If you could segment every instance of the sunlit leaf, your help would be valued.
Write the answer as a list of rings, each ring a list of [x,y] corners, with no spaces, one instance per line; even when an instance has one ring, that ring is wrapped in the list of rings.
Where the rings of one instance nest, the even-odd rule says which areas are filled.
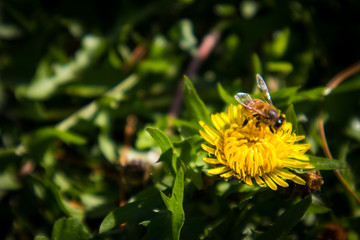
[[[279,58],[283,56],[287,49],[290,37],[290,30],[289,28],[285,28],[280,31],[278,31],[273,35],[275,35],[273,40],[270,45],[269,43],[268,49],[269,47],[268,51],[276,58]]]
[[[308,90],[306,90],[299,92],[290,99],[290,103],[294,103],[302,101],[312,101],[321,100],[323,97],[323,93],[325,89],[325,87],[319,87]]]
[[[83,224],[76,218],[71,217],[73,218],[62,218],[58,220],[55,224],[51,235],[53,240],[54,239],[61,240],[66,240],[70,239],[75,240],[83,240],[90,239],[92,236]]]
[[[36,235],[34,239],[35,240],[49,240],[49,238],[43,235]]]
[[[100,233],[104,233],[124,223],[133,225],[137,225],[142,222],[151,219],[156,218],[156,214],[153,209],[158,209],[162,204],[159,192],[156,188],[150,187],[134,197],[134,202],[128,203],[121,207],[115,209],[110,212],[103,220],[100,226],[99,231]]]
[[[135,202],[129,203],[125,205],[110,212],[104,219],[100,226],[99,232],[102,233],[108,231],[125,222],[133,220],[141,216],[139,211],[143,210],[142,209],[142,205],[144,204],[144,200],[139,202]]]
[[[320,170],[329,170],[342,169],[346,168],[346,164],[342,161],[320,157],[313,156],[309,156],[310,160],[310,163],[315,166],[315,169]]]
[[[184,165],[186,172],[187,177],[191,179],[191,181],[198,189],[202,189],[203,185],[202,178],[202,174],[201,167],[197,165],[196,160],[197,160],[198,152],[200,148],[200,144],[203,142],[201,137],[199,135],[195,135],[195,136],[182,140],[184,141],[174,143],[174,145],[180,152],[180,157],[179,157]]]
[[[174,153],[174,149],[173,145],[170,140],[166,135],[165,133],[158,129],[149,127],[145,129],[147,130],[147,131],[153,138],[160,147],[162,152],[159,161],[164,162],[166,163],[171,170],[172,171],[176,173],[177,171],[177,166],[176,159]]]
[[[239,103],[235,100],[234,96],[231,95],[224,89],[220,83],[218,83],[217,86],[218,91],[220,96],[225,103],[230,104],[237,104]]]
[[[184,100],[187,114],[194,120],[197,122],[202,121],[210,125],[211,125],[210,115],[204,103],[199,97],[191,81],[185,76],[184,79],[183,86]],[[200,129],[200,124],[199,127]]]
[[[107,160],[113,163],[115,163],[118,159],[118,154],[117,147],[115,143],[111,138],[108,131],[102,131],[99,135],[98,137],[99,147],[102,153],[103,153]]]
[[[30,135],[27,136],[23,139],[27,142],[31,142],[31,144],[38,143],[42,141],[46,141],[54,139],[58,139],[68,144],[72,144],[81,145],[86,143],[86,139],[81,136],[77,134],[73,133],[69,131],[64,131],[54,128],[49,127],[47,128],[43,128]]]
[[[172,192],[171,197],[167,197],[164,193],[161,193],[161,196],[167,208],[171,213],[171,218],[172,238],[170,239],[179,239],[180,237],[180,232],[185,220],[185,214],[183,209],[184,187],[184,173],[182,169],[183,168],[180,168],[176,176]]]
[[[291,104],[288,108],[285,113],[286,117],[286,121],[290,122],[291,124],[292,122],[293,129],[297,134],[298,132],[298,125],[297,118],[294,108],[295,107]]]

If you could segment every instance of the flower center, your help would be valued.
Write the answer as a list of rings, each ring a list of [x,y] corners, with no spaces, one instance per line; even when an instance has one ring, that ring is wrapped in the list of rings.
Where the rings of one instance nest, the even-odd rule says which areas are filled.
[[[273,145],[268,143],[269,141],[269,135],[268,133],[269,129],[265,126],[256,126],[257,124],[252,120],[245,126],[238,126],[237,124],[233,124],[229,129],[225,130],[224,135],[223,149],[219,152],[223,152],[231,169],[238,174],[240,178],[248,177],[261,176],[272,171],[275,168],[279,167],[279,166]]]

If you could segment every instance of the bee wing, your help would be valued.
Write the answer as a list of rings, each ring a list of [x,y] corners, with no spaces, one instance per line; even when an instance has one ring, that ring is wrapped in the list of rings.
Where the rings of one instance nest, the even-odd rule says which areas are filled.
[[[272,105],[272,102],[268,87],[267,86],[265,82],[261,76],[259,75],[261,74],[257,74],[256,76],[257,82],[257,84],[266,102]]]
[[[238,101],[238,102],[247,108],[251,110],[253,109],[251,105],[249,104],[253,102],[253,100],[249,94],[248,93],[240,92],[238,93],[233,97]]]

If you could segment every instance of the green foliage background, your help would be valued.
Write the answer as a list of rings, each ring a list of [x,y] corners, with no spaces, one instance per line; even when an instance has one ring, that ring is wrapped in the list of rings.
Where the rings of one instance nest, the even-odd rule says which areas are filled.
[[[253,92],[255,85],[255,73],[261,73],[271,89],[274,104],[287,114],[289,120],[298,124],[298,132],[306,134],[306,140],[312,144],[310,154],[318,157],[318,169],[342,168],[341,172],[355,194],[360,196],[359,189],[360,117],[360,73],[355,73],[327,96],[322,96],[325,86],[333,76],[358,61],[360,54],[360,29],[357,24],[360,2],[355,0],[341,1],[200,1],[190,0],[168,1],[119,1],[114,3],[95,1],[78,1],[2,0],[0,4],[0,193],[1,239],[235,239],[246,238],[325,239],[328,235],[359,239],[359,206],[331,171],[321,171],[324,181],[321,192],[308,197],[297,197],[285,190],[274,192],[268,189],[248,187],[235,181],[226,182],[206,174],[207,165],[201,160],[206,154],[200,150],[199,120],[210,122],[209,114],[226,110],[227,105],[234,102],[233,95],[238,91]],[[197,70],[189,75],[191,80],[184,79],[184,102],[175,119],[169,117],[176,94],[177,85],[198,53],[198,49],[205,36],[217,32],[219,40]],[[323,159],[322,143],[317,130],[316,122],[319,117],[326,119],[325,130],[329,146],[337,162]],[[130,141],[125,136],[125,128],[130,116],[137,116],[135,136]],[[121,166],[119,160],[130,143],[129,166]]]

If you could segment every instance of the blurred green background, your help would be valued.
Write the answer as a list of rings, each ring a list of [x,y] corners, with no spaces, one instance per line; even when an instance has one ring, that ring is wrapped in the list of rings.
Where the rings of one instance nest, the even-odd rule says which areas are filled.
[[[348,167],[341,171],[354,192],[358,195],[360,165],[358,160],[360,155],[360,74],[355,72],[327,96],[323,96],[324,87],[335,75],[359,61],[360,52],[359,1],[320,1],[202,1],[190,0],[168,1],[121,1],[115,2],[87,1],[1,0],[0,6],[0,216],[2,221],[0,239],[66,238],[71,229],[62,226],[71,226],[81,233],[76,239],[135,239],[153,236],[142,221],[148,220],[161,230],[161,220],[155,217],[152,209],[165,209],[158,191],[170,193],[173,179],[162,166],[154,165],[161,151],[145,130],[145,126],[154,126],[163,130],[173,142],[197,134],[183,105],[178,110],[174,105],[179,80],[187,73],[210,113],[223,111],[232,100],[230,96],[240,91],[254,92],[256,72],[262,74],[273,94],[274,104],[284,111],[293,103],[302,130],[312,145],[310,155],[323,156],[321,140],[317,131],[316,120],[320,117],[324,118],[327,141],[335,159],[346,161]],[[207,166],[200,159],[205,155],[189,148],[181,154],[189,154],[194,169],[184,193],[185,223],[181,233],[181,239],[237,239],[241,237],[254,238],[254,231],[264,231],[291,202],[270,190],[251,196],[251,201],[243,205],[249,190],[241,185],[207,177],[201,170]],[[324,185],[315,198],[317,203],[288,235],[288,239],[333,239],[326,235],[359,239],[360,207],[329,170],[323,173]],[[99,234],[100,225],[107,214],[133,198],[144,199],[149,198],[141,212],[129,211],[124,224],[112,231]],[[202,44],[206,36],[215,43],[212,49]],[[193,138],[186,144],[199,146],[199,139]],[[199,59],[199,46],[204,46],[205,56]],[[62,228],[69,232],[61,235]]]

